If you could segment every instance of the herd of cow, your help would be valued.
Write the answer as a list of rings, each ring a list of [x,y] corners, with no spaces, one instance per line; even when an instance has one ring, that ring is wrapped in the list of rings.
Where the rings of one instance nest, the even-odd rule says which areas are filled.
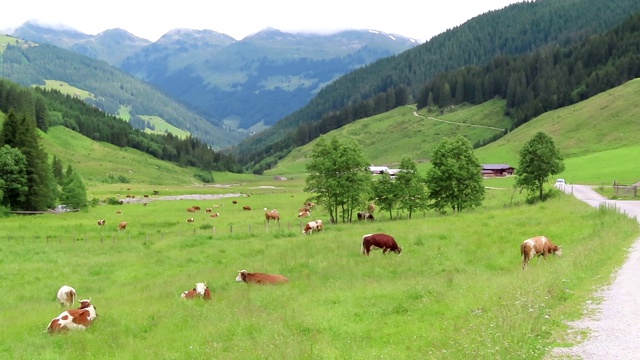
[[[97,317],[96,307],[91,304],[91,299],[79,300],[80,308],[63,311],[59,316],[50,321],[47,331],[51,333],[75,329],[85,329],[90,326]],[[546,261],[547,255],[562,255],[562,248],[554,244],[545,236],[536,236],[523,241],[520,247],[521,255],[523,259],[522,268],[526,269],[529,262],[534,256],[543,256]],[[370,255],[371,250],[380,249],[384,255],[389,251],[401,255],[402,249],[391,235],[380,233],[367,234],[362,237],[361,253],[366,256]],[[276,284],[289,282],[288,278],[280,274],[250,273],[245,270],[238,270],[237,282],[260,284]],[[211,300],[211,292],[205,282],[198,282],[193,289],[185,291],[181,294],[181,298]],[[77,294],[74,288],[64,285],[58,291],[57,297],[61,306],[72,307],[76,300]],[[314,231],[323,231],[323,220],[316,220],[306,223],[303,229],[303,234],[310,234]],[[268,211],[265,207],[265,218],[268,223],[272,220],[279,222],[281,217],[276,209]],[[370,204],[367,212],[358,213],[358,220],[373,220],[374,205]],[[309,216],[313,203],[306,203],[299,216]],[[126,230],[127,222],[121,222],[117,230]],[[186,210],[192,212],[200,211],[199,207],[195,206]],[[100,219],[97,224],[101,226],[105,225],[105,219]],[[193,218],[189,218],[186,222],[194,222]],[[208,208],[207,213],[213,212]]]

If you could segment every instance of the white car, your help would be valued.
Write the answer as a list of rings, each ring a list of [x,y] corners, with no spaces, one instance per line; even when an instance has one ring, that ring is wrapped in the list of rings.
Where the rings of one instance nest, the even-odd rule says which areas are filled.
[[[559,189],[564,189],[564,188],[566,184],[565,180],[560,178],[561,179],[557,179],[555,183],[555,187]]]

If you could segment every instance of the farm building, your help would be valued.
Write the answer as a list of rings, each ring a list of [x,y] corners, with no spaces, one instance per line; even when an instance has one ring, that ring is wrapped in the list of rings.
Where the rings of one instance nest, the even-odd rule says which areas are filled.
[[[507,164],[482,164],[482,177],[499,177],[506,176],[514,174],[515,169]]]
[[[371,165],[373,166],[369,166],[369,171],[370,169],[371,174],[377,175],[385,173],[389,173],[389,168],[386,166],[377,166]]]

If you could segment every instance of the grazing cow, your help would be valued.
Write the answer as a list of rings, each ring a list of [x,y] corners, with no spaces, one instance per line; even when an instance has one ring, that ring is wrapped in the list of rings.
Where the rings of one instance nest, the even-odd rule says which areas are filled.
[[[202,209],[198,206],[193,206],[192,208],[196,210],[196,211],[200,211]]]
[[[127,224],[127,222],[121,222],[118,227],[118,231],[122,230],[126,230]]]
[[[250,283],[261,284],[272,284],[285,283],[289,281],[285,276],[277,274],[254,273],[250,273],[245,270],[240,270],[238,275],[235,280],[238,282]]]
[[[250,210],[248,211],[252,210],[250,206],[243,206],[243,210]]]
[[[77,309],[70,309],[61,313],[58,317],[52,319],[48,326],[47,331],[50,333],[61,332],[71,330],[84,330],[91,325],[98,315],[94,306],[90,303],[91,299],[80,301],[81,306]]]
[[[99,219],[97,223],[100,227],[101,226],[105,225],[105,221],[106,223],[105,219],[100,219],[100,221]]]
[[[388,251],[398,253],[396,254],[401,254],[402,248],[398,246],[395,240],[392,236],[385,234],[380,233],[376,234],[367,234],[362,237],[362,242],[361,253],[368,256],[372,249],[382,249],[384,255]]]
[[[542,256],[546,260],[547,255],[552,254],[560,256],[562,255],[562,251],[561,247],[557,246],[550,241],[546,236],[538,236],[525,240],[524,240],[520,247],[521,251],[521,256],[523,256],[523,261],[522,268],[526,269],[529,261],[535,256]]]
[[[369,220],[374,221],[374,217],[373,214],[366,212],[358,212],[357,214],[358,220]]]
[[[185,221],[188,223],[193,223],[195,221],[194,218],[189,218]]]
[[[303,230],[303,234],[311,234],[314,230],[318,231],[322,231],[323,229],[323,224],[322,220],[314,220],[316,221],[311,221],[306,224]]]
[[[277,210],[275,209],[265,213],[265,216],[268,223],[271,221],[269,220],[274,220],[277,222],[279,222],[280,218],[280,216]]]
[[[305,207],[299,209],[299,213],[306,212],[310,212],[310,208],[305,206]]]
[[[212,212],[212,208],[206,208],[205,213],[211,213]]]
[[[376,208],[374,203],[370,203],[368,206],[368,212],[372,214],[375,212],[375,208]]]
[[[73,306],[74,302],[76,301],[77,295],[76,290],[72,287],[65,285],[64,285],[58,290],[57,294],[57,298],[62,307],[69,307]]]
[[[220,214],[218,213],[213,213],[209,216],[212,218],[216,218],[220,216]]]
[[[239,204],[238,203],[238,201],[234,200],[231,202],[235,205]]]
[[[188,208],[186,209],[188,213],[189,212],[194,212],[198,211],[193,207]]]
[[[205,300],[211,300],[211,293],[209,289],[206,285],[206,282],[199,282],[201,283],[196,283],[196,285],[193,289],[188,291],[184,291],[181,296],[181,298],[190,299],[194,299],[197,297],[199,297]]]
[[[310,217],[311,214],[310,211],[303,211],[298,214],[298,217]]]

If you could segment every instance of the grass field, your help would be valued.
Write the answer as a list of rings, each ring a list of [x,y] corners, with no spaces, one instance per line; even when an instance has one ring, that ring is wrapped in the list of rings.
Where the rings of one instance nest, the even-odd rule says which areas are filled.
[[[375,223],[327,224],[324,232],[307,236],[301,234],[297,211],[308,195],[301,192],[302,181],[293,181],[286,189],[277,182],[263,181],[252,185],[238,184],[219,190],[229,194],[252,190],[252,197],[236,197],[240,204],[233,206],[230,199],[162,201],[151,195],[149,205],[135,204],[94,206],[85,212],[0,219],[0,278],[5,295],[0,300],[1,316],[5,325],[0,332],[0,356],[13,359],[104,358],[324,359],[419,358],[442,359],[479,358],[541,358],[549,347],[564,342],[565,320],[576,319],[595,288],[608,282],[611,271],[624,259],[625,250],[638,234],[638,223],[608,211],[597,211],[568,196],[561,195],[542,205],[526,206],[519,194],[510,208],[511,191],[491,190],[483,207],[474,212],[452,215],[419,214],[412,220],[389,221],[380,213]],[[100,316],[89,330],[59,336],[42,333],[50,320],[61,312],[54,296],[63,283],[76,287],[80,298],[91,298]],[[544,233],[564,248],[564,257],[532,261],[527,272],[522,272],[519,245],[525,238]],[[393,235],[404,249],[402,256],[374,253],[368,258],[359,254],[362,234],[384,231]],[[291,283],[280,286],[249,286],[233,281],[239,269],[285,274]],[[212,303],[182,301],[180,293],[205,280],[213,293]],[[214,206],[221,216],[213,220],[204,213],[190,214],[184,210],[191,205]],[[262,209],[279,208],[283,221],[266,227]],[[125,232],[117,232],[116,224],[123,220],[130,224]],[[312,218],[328,219],[322,208]],[[103,229],[95,224],[100,217],[108,221]],[[256,211],[242,211],[241,205],[251,205]],[[604,251],[590,251],[596,245]],[[195,223],[185,222],[192,215]],[[500,187],[496,179],[489,184]]]
[[[92,93],[82,89],[73,86],[63,81],[53,80],[45,80],[45,85],[43,86],[35,85],[45,89],[50,90],[57,90],[63,94],[77,97],[80,99],[84,100],[88,98],[94,99],[95,95]]]
[[[155,127],[155,131],[148,128],[145,129],[145,132],[159,134],[171,133],[179,138],[183,139],[189,136],[189,132],[178,128],[168,123],[160,117],[156,116],[148,116],[144,115],[139,117],[149,122]]]

